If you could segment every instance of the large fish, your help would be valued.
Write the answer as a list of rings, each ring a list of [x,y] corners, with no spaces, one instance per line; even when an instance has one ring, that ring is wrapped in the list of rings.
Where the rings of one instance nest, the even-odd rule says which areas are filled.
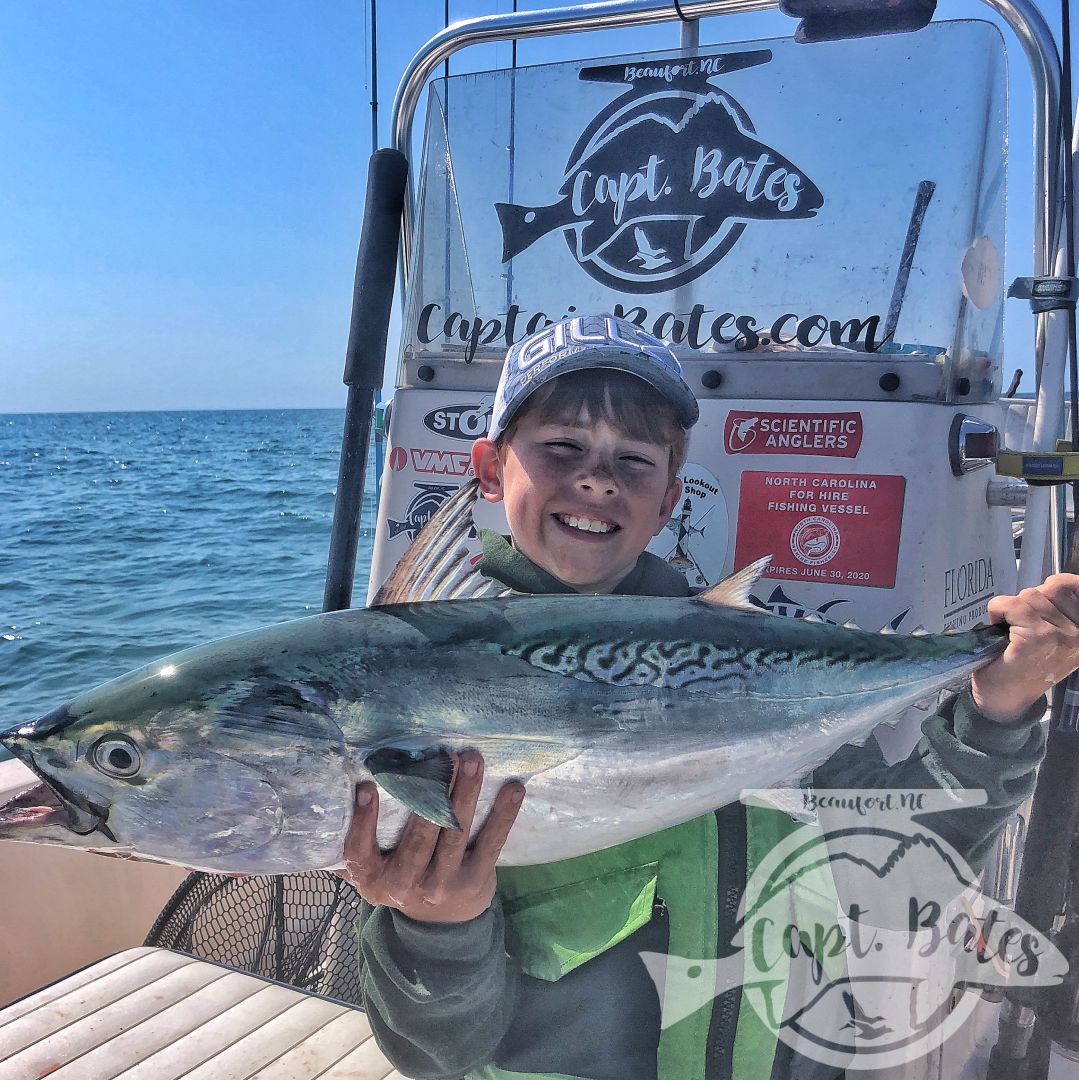
[[[487,764],[478,822],[499,786],[511,776],[527,783],[527,797],[501,857],[509,865],[558,860],[601,849],[684,821],[738,798],[741,791],[796,779],[891,716],[978,668],[1004,650],[1007,632],[997,627],[957,635],[901,637],[767,615],[748,604],[748,590],[765,566],[762,561],[693,599],[616,596],[513,596],[399,604],[319,615],[189,649],[90,691],[41,718],[6,731],[0,740],[44,782],[0,809],[0,837],[147,857],[209,870],[270,874],[339,866],[356,782],[374,779],[384,793],[379,840],[393,845],[411,809],[443,825],[455,824],[448,797],[453,765],[449,751],[479,749]],[[479,587],[452,529],[449,540],[429,540],[449,518],[465,528],[462,497],[454,497],[418,542],[430,580],[405,563],[411,595],[449,579],[452,594],[471,595]]]

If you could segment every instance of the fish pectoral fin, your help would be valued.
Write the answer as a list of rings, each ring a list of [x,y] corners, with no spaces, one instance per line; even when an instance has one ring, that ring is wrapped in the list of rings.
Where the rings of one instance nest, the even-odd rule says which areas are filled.
[[[772,555],[767,555],[739,570],[693,598],[695,601],[715,606],[726,607],[763,614],[770,614],[767,610],[763,609],[752,602],[750,592],[767,569],[772,559]]]
[[[392,747],[385,747],[373,752],[364,759],[364,763],[379,786],[413,812],[439,826],[460,830],[461,826],[452,809],[449,795],[454,769],[453,757],[441,748],[417,753]]]

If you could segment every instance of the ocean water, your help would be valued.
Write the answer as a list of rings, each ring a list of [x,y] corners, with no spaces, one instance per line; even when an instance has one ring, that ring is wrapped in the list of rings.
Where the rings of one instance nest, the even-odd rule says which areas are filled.
[[[42,714],[77,693],[180,648],[271,623],[315,614],[320,610],[337,479],[343,410],[235,411],[0,415],[0,730]],[[364,602],[376,508],[373,452],[369,459],[355,591],[356,602]]]

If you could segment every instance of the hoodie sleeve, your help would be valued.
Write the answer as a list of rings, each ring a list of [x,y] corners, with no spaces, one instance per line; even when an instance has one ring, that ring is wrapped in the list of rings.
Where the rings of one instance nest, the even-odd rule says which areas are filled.
[[[1034,791],[1037,768],[1045,752],[1045,730],[1040,721],[1046,707],[1044,698],[1030,707],[1016,723],[1004,726],[987,719],[977,710],[968,689],[948,700],[923,722],[921,740],[906,760],[887,766],[875,739],[869,739],[864,747],[845,746],[812,774],[815,788],[839,788],[983,790],[988,798],[984,805],[914,816],[954,846],[975,872],[980,872],[1005,823]]]
[[[509,1027],[515,1005],[519,970],[505,950],[504,920],[498,895],[489,909],[474,919],[460,924],[433,924],[416,921],[389,907],[361,904],[359,935],[363,1003],[379,1046],[399,1072],[419,1080],[453,1080],[488,1063]]]

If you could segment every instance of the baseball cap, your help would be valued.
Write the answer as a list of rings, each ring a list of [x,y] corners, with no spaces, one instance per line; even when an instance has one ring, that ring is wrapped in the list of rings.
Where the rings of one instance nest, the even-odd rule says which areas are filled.
[[[494,400],[488,437],[494,440],[505,430],[530,394],[554,378],[572,372],[587,369],[609,369],[625,372],[643,379],[674,405],[683,426],[689,428],[699,419],[699,407],[695,396],[683,377],[681,366],[669,346],[627,320],[608,315],[592,315],[566,318],[523,339],[512,346],[507,355]]]

